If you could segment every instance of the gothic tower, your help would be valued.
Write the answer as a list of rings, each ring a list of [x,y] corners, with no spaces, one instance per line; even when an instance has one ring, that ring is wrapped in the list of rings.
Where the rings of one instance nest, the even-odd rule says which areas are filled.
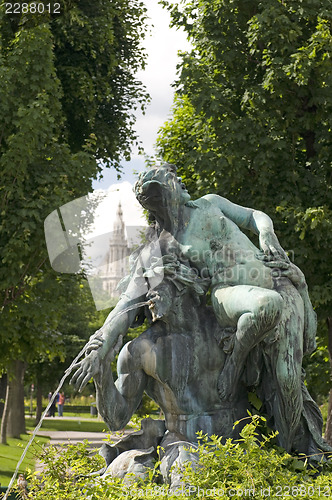
[[[118,297],[119,295],[116,290],[116,288],[119,282],[128,272],[128,261],[127,257],[130,251],[129,250],[125,232],[125,225],[123,219],[123,214],[121,204],[119,201],[115,222],[114,220],[113,231],[110,239],[108,252],[104,261],[103,270],[103,289],[108,292],[111,297]]]

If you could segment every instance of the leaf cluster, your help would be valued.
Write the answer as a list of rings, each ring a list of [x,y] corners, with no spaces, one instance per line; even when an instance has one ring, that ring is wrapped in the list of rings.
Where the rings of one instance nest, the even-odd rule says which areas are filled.
[[[72,151],[80,151],[91,135],[94,140],[88,144],[95,157],[118,168],[122,157],[129,159],[131,146],[137,139],[133,127],[135,120],[132,110],[138,107],[144,109],[148,99],[146,91],[135,75],[145,64],[145,55],[142,44],[146,31],[146,8],[141,0],[120,0],[112,1],[100,0],[92,3],[87,0],[64,1],[63,14],[52,21],[51,26],[54,42],[55,65],[63,93],[61,102],[66,121],[67,139]]]

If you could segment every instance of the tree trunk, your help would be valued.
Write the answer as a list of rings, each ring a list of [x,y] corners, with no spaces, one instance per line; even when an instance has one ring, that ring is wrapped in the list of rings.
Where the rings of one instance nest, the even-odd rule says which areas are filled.
[[[307,160],[309,161],[316,156],[315,143],[315,133],[316,132],[308,130],[310,131],[306,131],[303,135],[305,141],[306,147],[306,152]]]
[[[18,360],[12,363],[11,368],[8,372],[7,390],[6,399],[2,423],[1,430],[1,442],[5,444],[7,436],[12,437],[19,438],[21,433],[22,434],[26,432],[25,424],[24,405],[24,385],[23,387],[25,368],[25,362]]]
[[[0,418],[2,418],[4,408],[4,404],[6,396],[7,382],[7,377],[5,373],[0,379]]]
[[[325,434],[325,439],[332,447],[332,390],[331,388],[329,395],[328,412],[327,416],[327,420]],[[331,316],[327,318],[328,334],[328,347],[331,369],[332,371],[332,316]]]
[[[4,409],[2,417],[1,428],[1,444],[7,444],[7,426],[9,415],[9,409],[11,404],[10,399],[11,395],[9,382],[8,384],[7,382],[6,395]]]
[[[38,424],[41,418],[42,412],[42,386],[40,381],[38,379],[37,383],[36,396],[36,418],[35,425],[39,425]]]

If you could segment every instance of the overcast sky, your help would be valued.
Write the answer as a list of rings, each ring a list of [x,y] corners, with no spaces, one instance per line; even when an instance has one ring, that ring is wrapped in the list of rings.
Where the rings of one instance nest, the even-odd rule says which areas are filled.
[[[154,145],[159,129],[170,115],[174,92],[172,84],[176,78],[176,67],[179,60],[177,55],[179,50],[187,50],[189,46],[184,33],[169,27],[170,15],[158,4],[158,0],[145,0],[148,11],[150,31],[144,43],[147,53],[147,65],[145,70],[137,74],[137,78],[142,81],[151,97],[151,102],[148,107],[145,115],[137,114],[136,131],[147,155],[154,155]],[[137,151],[133,151],[131,162],[123,162],[123,173],[121,181],[117,180],[117,173],[111,169],[105,169],[103,173],[103,179],[94,182],[94,195],[102,200],[95,212],[95,225],[86,237],[87,241],[83,251],[90,270],[93,274],[103,269],[102,263],[109,248],[109,243],[112,237],[113,226],[120,201],[129,244],[132,236],[137,235],[137,227],[147,225],[143,212],[135,197],[132,189],[137,176],[132,172],[144,170],[144,157],[138,156]],[[96,277],[89,283],[98,309],[103,308],[98,302],[102,291],[102,283],[97,282]],[[83,204],[88,202],[83,197]]]
[[[170,115],[174,92],[171,85],[176,78],[176,66],[179,60],[177,55],[179,50],[185,50],[189,48],[184,32],[169,27],[170,19],[168,12],[159,5],[157,0],[144,0],[148,10],[150,32],[144,42],[148,57],[146,69],[137,74],[137,78],[142,81],[151,97],[151,101],[144,116],[140,113],[137,117],[136,129],[145,151],[149,155],[154,155],[153,147],[157,137],[158,130]],[[138,156],[137,151],[133,151],[132,162],[123,162],[123,174],[120,182],[118,181],[116,171],[107,168],[103,172],[103,179],[94,182],[93,186],[95,190],[101,189],[108,192],[107,198],[98,212],[100,216],[97,230],[98,234],[105,231],[111,226],[119,199],[122,202],[125,222],[128,225],[144,224],[146,222],[142,219],[137,203],[129,185],[134,183],[136,178],[133,172],[144,170],[144,158]]]
[[[136,129],[145,151],[149,155],[155,154],[153,146],[157,137],[158,130],[168,118],[173,101],[173,89],[171,85],[176,78],[176,66],[179,60],[178,55],[178,50],[185,50],[189,48],[185,33],[181,30],[169,27],[170,19],[168,12],[159,5],[157,0],[144,0],[148,10],[150,32],[143,43],[147,52],[147,65],[145,69],[137,74],[137,78],[142,81],[151,97],[151,101],[144,116],[138,111]],[[138,156],[137,151],[133,151],[132,162],[123,162],[123,179],[132,182],[134,178],[132,174],[133,170],[143,170],[144,159]],[[108,188],[116,179],[116,173],[110,169],[103,171],[104,179],[94,183],[94,188]]]

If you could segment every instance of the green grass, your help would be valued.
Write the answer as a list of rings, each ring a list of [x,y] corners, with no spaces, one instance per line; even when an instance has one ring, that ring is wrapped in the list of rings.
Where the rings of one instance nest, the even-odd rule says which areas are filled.
[[[107,432],[108,428],[104,422],[96,421],[87,421],[76,419],[78,420],[68,420],[60,418],[48,418],[43,421],[41,429],[44,431],[70,431],[91,432]],[[32,431],[34,430],[34,419],[26,419],[26,424],[27,430]]]
[[[85,418],[89,418],[93,419],[94,417],[97,421],[97,416],[92,416],[91,413],[87,412],[73,412],[65,411],[63,416],[64,418],[66,417]],[[30,416],[32,415],[28,412],[25,412],[25,418],[34,418],[35,414],[35,412],[34,412],[32,417]],[[54,419],[55,418],[58,418],[58,414],[56,411]]]
[[[31,436],[29,433],[25,435],[21,435],[21,439],[16,439],[8,438],[8,445],[0,445],[0,486],[4,487],[8,485],[23,451]],[[103,432],[107,433],[108,429],[105,423],[97,420],[80,420],[80,418],[69,420],[54,417],[56,418],[46,418],[43,422],[41,429],[44,431],[78,431],[83,433],[88,432]],[[34,469],[36,455],[40,450],[41,446],[50,440],[46,437],[37,436],[33,442],[20,468],[20,473],[23,473],[27,468]],[[26,418],[26,428],[28,432],[33,432],[35,419],[33,418]]]
[[[90,413],[78,413],[66,411],[65,413],[64,411],[64,417],[68,417],[85,418],[96,418],[97,420],[97,417],[92,417]]]
[[[30,434],[21,435],[21,439],[8,438],[8,444],[4,445],[0,444],[0,486],[4,487],[8,485],[14,472],[18,462],[21,457],[22,453],[30,438]],[[48,418],[43,421],[41,429],[44,431],[68,431],[93,432],[107,432],[107,427],[105,423],[95,420],[88,421],[72,420],[67,420],[59,418]],[[50,440],[46,437],[36,436],[18,472],[22,473],[28,468],[33,470],[35,466],[35,459],[36,455],[40,450],[41,446]],[[31,432],[35,429],[34,419],[26,418],[26,427],[27,431]]]
[[[31,436],[26,434],[21,436],[21,439],[8,438],[8,444],[6,445],[0,444],[0,485],[3,486],[9,486],[8,485],[24,450]],[[36,455],[43,444],[48,442],[48,438],[44,437],[37,437],[32,444],[18,472],[23,473],[27,468],[34,469],[35,465]]]

